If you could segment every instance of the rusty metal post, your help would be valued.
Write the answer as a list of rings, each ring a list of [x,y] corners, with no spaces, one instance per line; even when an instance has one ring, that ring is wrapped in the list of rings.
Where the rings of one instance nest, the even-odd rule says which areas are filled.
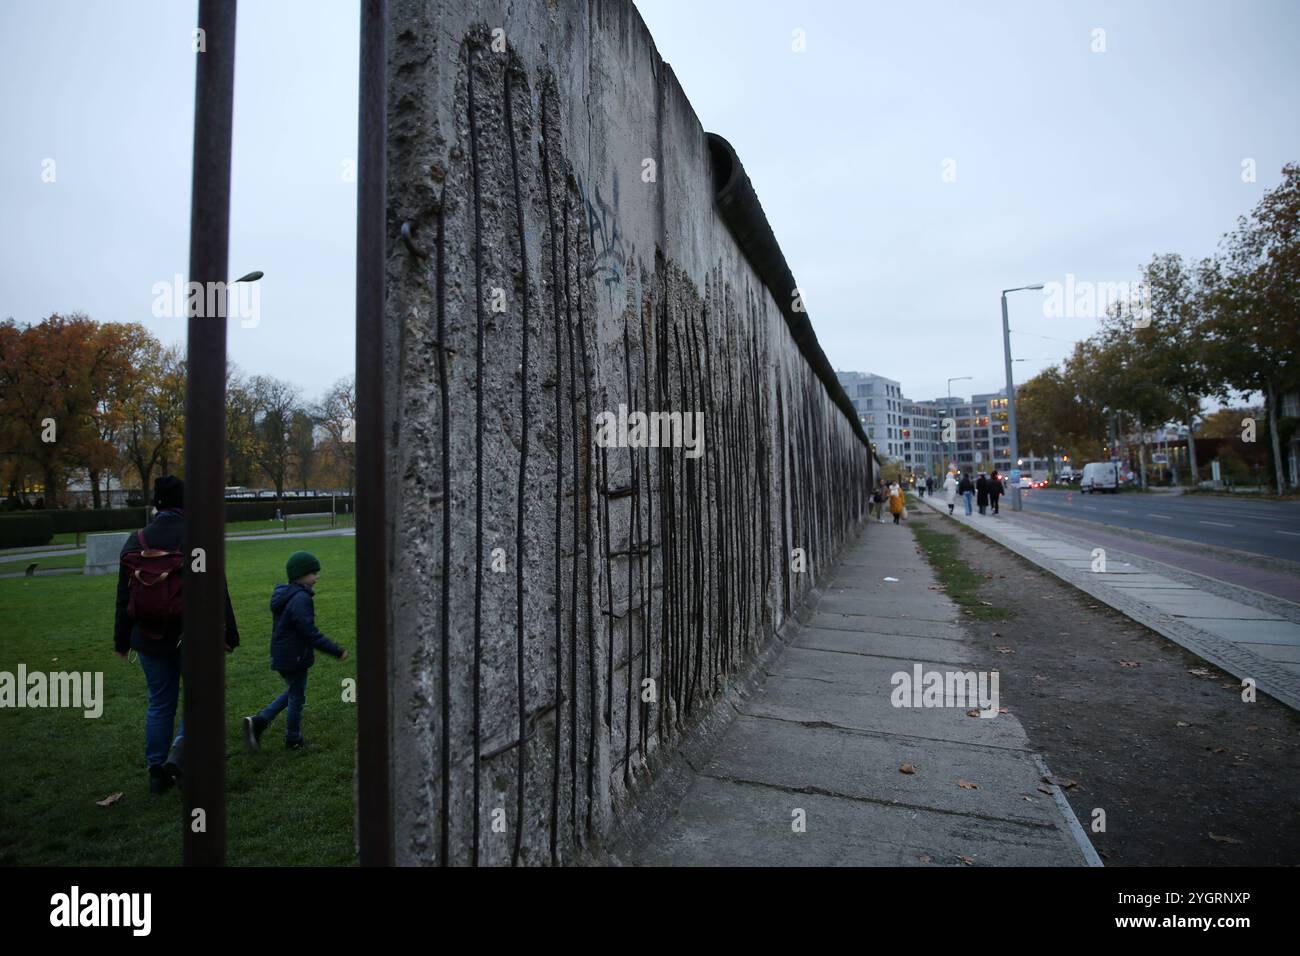
[[[361,9],[358,156],[356,307],[356,551],[358,710],[358,836],[360,864],[364,866],[392,865],[394,858],[391,806],[388,620],[387,614],[388,554],[385,481],[384,336],[386,221],[386,0],[362,0]]]
[[[185,440],[185,535],[187,564],[195,547],[204,549],[204,571],[198,574],[187,567],[184,593],[183,676],[185,736],[183,762],[184,807],[183,830],[183,863],[188,866],[217,866],[226,862],[224,671],[225,583],[224,560],[224,476],[226,316],[222,313],[188,317]],[[204,51],[196,53],[196,85],[189,264],[190,280],[209,290],[208,283],[227,282],[236,10],[236,0],[200,0],[198,26],[204,37]]]

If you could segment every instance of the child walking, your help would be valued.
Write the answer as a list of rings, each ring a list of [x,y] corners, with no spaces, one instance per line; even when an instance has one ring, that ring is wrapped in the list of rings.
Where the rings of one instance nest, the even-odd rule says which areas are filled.
[[[285,567],[289,583],[276,585],[270,603],[273,620],[271,647],[271,666],[286,681],[287,689],[256,715],[244,717],[242,722],[246,744],[251,753],[259,749],[261,735],[273,719],[287,707],[286,747],[299,750],[307,744],[301,733],[301,719],[305,701],[308,670],[314,663],[314,647],[343,661],[349,653],[318,630],[314,621],[313,587],[322,568],[317,558],[308,552],[298,551],[291,555]]]

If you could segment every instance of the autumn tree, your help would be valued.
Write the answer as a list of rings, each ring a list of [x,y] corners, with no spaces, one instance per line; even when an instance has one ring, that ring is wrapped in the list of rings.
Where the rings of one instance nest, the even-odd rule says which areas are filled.
[[[256,462],[275,486],[277,499],[282,498],[290,466],[293,459],[292,426],[295,413],[300,409],[299,391],[290,384],[270,376],[254,376],[248,384],[254,405],[254,455]]]
[[[1300,165],[1290,164],[1283,168],[1281,184],[1266,193],[1248,216],[1240,217],[1236,229],[1224,238],[1221,255],[1203,268],[1207,360],[1213,374],[1237,391],[1263,393],[1277,491],[1287,488],[1282,459],[1278,405],[1284,392],[1300,384]]]

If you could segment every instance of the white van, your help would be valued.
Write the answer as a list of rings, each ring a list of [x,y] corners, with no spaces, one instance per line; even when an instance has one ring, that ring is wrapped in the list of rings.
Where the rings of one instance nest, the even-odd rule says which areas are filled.
[[[1117,492],[1119,487],[1119,479],[1117,462],[1094,462],[1085,464],[1080,483],[1080,492],[1093,493],[1100,491]]]

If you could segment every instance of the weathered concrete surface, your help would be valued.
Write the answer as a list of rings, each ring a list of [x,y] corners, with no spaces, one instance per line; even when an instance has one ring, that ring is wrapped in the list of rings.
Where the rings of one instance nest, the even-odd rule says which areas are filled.
[[[921,664],[925,670],[968,670],[971,655],[951,601],[932,587],[935,579],[905,526],[868,526],[832,575],[814,613],[785,653],[769,668],[765,684],[738,708],[741,713],[714,749],[691,760],[695,774],[678,809],[654,836],[618,850],[626,862],[663,865],[1084,865],[1087,859],[1045,782],[1010,700],[1000,702],[1012,712],[991,718],[970,717],[965,708],[904,708],[891,705],[892,675]],[[865,605],[880,601],[893,606],[870,622],[873,631],[822,627],[827,607]],[[917,622],[922,617],[947,629],[943,636],[917,636]],[[804,811],[805,831],[795,829],[796,811]],[[914,765],[915,774],[899,772],[905,762]]]
[[[131,536],[130,531],[86,535],[86,543],[84,573],[88,575],[99,575],[118,572],[121,550],[127,538]],[[51,554],[61,554],[66,552],[51,552]]]
[[[675,78],[628,0],[555,0],[546,4],[393,0],[389,24],[389,251],[386,331],[390,552],[394,825],[398,863],[564,863],[608,834],[662,753],[746,672],[831,566],[839,547],[865,511],[869,452],[794,338],[779,305],[715,210],[710,143]],[[595,417],[620,409],[704,414],[703,454],[689,458],[683,448],[598,447]],[[797,548],[807,569],[790,568]]]

